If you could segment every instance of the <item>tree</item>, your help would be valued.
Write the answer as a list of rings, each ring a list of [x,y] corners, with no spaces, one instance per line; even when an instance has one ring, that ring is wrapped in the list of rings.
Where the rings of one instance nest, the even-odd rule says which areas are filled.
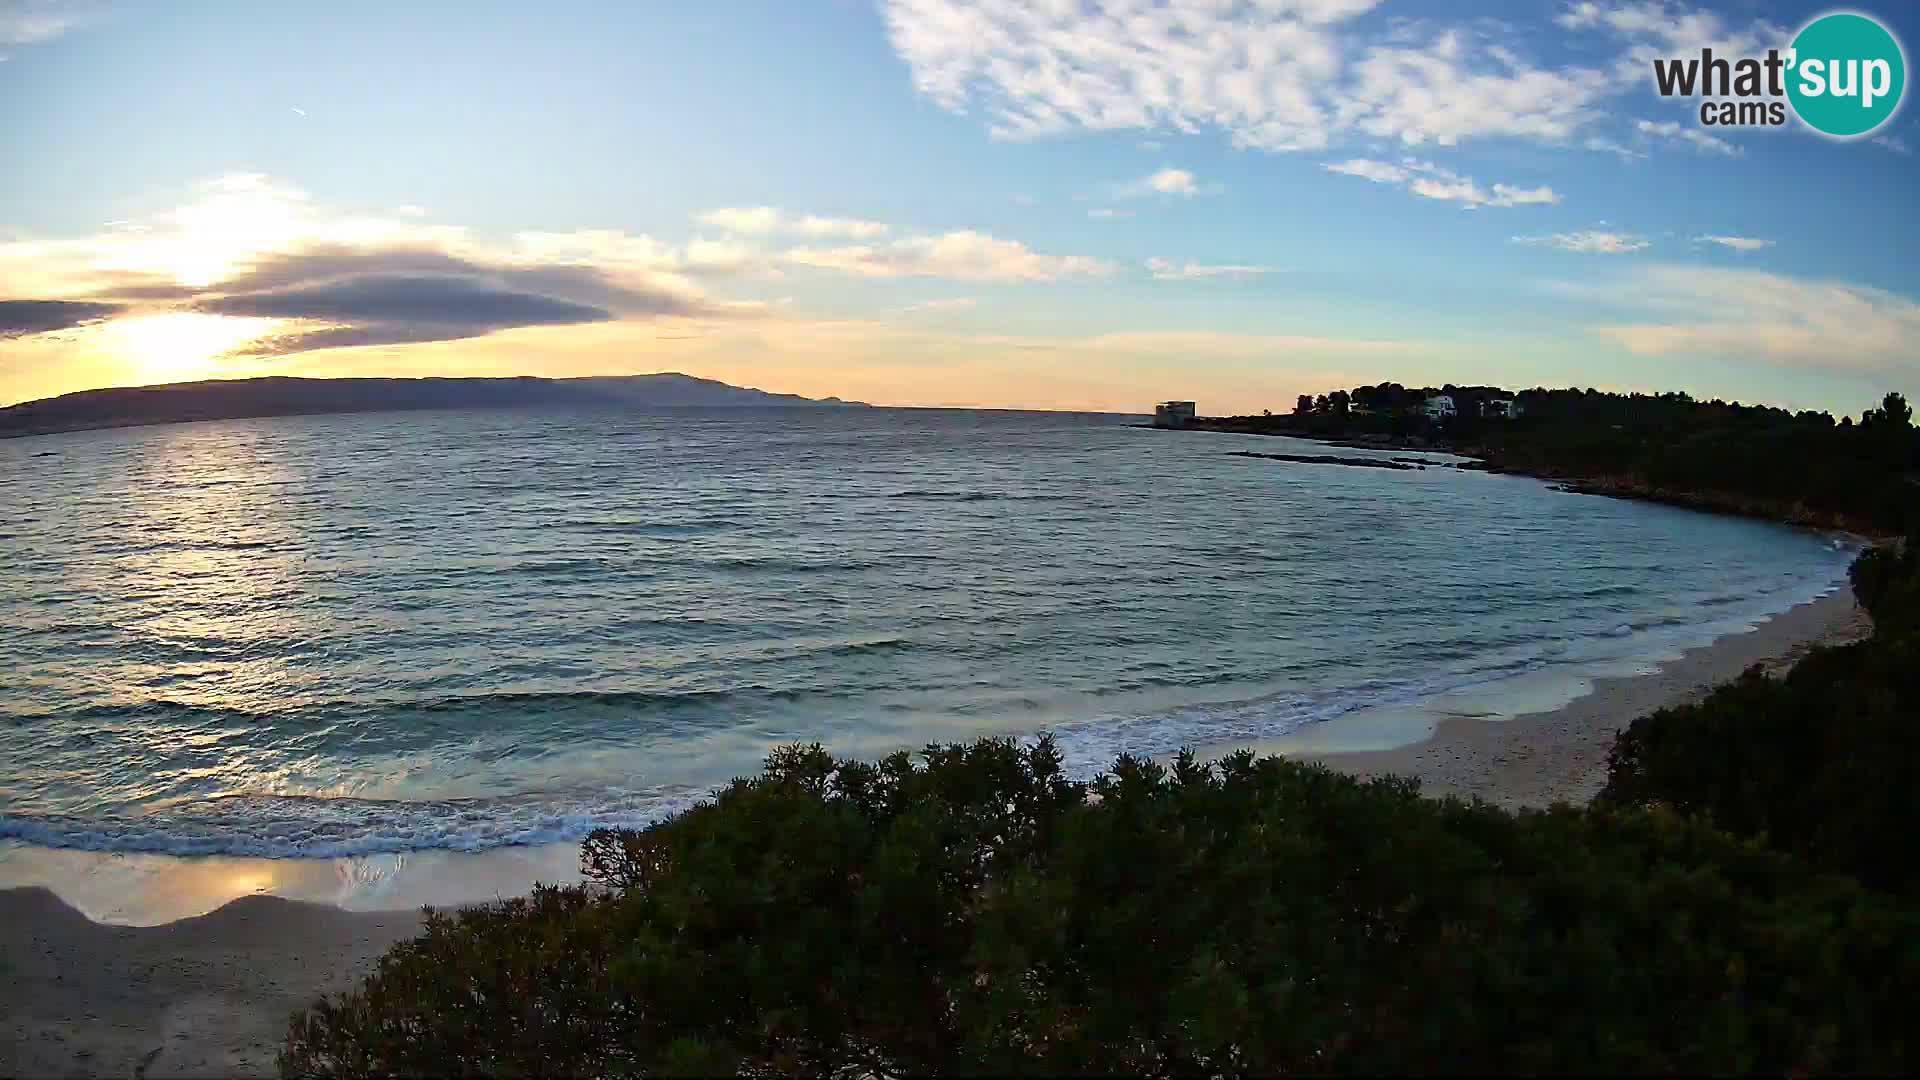
[[[1897,429],[1906,430],[1912,428],[1912,409],[1901,394],[1897,392],[1889,392],[1883,400],[1881,414],[1885,421]]]
[[[1306,394],[1302,394],[1297,397],[1294,411],[1296,415],[1302,415],[1307,414],[1313,411],[1313,400],[1312,396]]]

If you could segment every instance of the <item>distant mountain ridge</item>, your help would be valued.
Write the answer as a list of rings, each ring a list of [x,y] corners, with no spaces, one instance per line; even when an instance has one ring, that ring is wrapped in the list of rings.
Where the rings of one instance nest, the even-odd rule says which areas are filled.
[[[622,406],[634,408],[791,406],[868,408],[865,403],[767,392],[678,373],[552,379],[537,377],[377,378],[303,378],[278,376],[89,390],[0,408],[0,438],[93,429],[210,420],[335,413],[480,408]]]

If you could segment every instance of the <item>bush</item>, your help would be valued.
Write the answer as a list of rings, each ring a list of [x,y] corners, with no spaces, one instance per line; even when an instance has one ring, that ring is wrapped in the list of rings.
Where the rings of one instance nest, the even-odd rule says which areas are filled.
[[[1851,570],[1854,589],[1876,624],[1871,639],[1842,647],[1815,649],[1782,679],[1767,678],[1757,668],[1692,705],[1660,710],[1634,721],[1615,741],[1600,802],[1618,806],[1662,804],[1707,817],[1728,832],[1759,838],[1813,863],[1856,876],[1868,885],[1909,895],[1920,894],[1920,868],[1911,857],[1914,830],[1920,823],[1920,631],[1920,547],[1909,541],[1904,549],[1885,547],[1863,553]]]
[[[1358,781],[1319,768],[1241,754],[1208,768],[1183,755],[1170,769],[1125,758],[1091,786],[1066,782],[1053,746],[984,741],[866,764],[833,760],[817,747],[785,749],[712,801],[641,833],[596,833],[582,849],[590,884],[431,919],[424,938],[395,947],[361,988],[296,1017],[280,1064],[288,1076],[429,1073],[1159,1073],[1899,1070],[1911,1064],[1906,1003],[1920,986],[1920,924],[1882,898],[1664,809],[1510,813],[1486,806],[1421,799],[1409,780]]]

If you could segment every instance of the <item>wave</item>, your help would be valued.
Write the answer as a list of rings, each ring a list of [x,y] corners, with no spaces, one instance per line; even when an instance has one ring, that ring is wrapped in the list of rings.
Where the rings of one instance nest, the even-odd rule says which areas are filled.
[[[709,793],[684,790],[612,797],[605,795],[559,798],[545,796],[505,799],[406,802],[301,796],[238,796],[202,801],[195,812],[163,815],[87,817],[0,813],[0,838],[45,847],[101,852],[275,858],[340,858],[422,850],[479,851],[502,847],[575,842],[597,828],[642,828],[693,806]]]
[[[845,698],[847,692],[827,687],[805,686],[775,687],[756,684],[729,690],[505,692],[418,698],[370,697],[365,699],[313,702],[270,710],[253,710],[162,699],[140,702],[91,705],[73,709],[25,711],[0,709],[0,720],[18,726],[61,720],[116,721],[222,721],[245,725],[290,724],[330,724],[344,718],[363,718],[393,713],[478,715],[604,711],[643,712],[723,709],[749,703],[784,703]],[[896,648],[905,643],[891,640],[851,643],[841,647],[855,650]]]
[[[1063,502],[1072,500],[1072,496],[1056,494],[999,492],[959,490],[907,489],[881,494],[879,498],[936,501],[973,502],[1012,501]]]

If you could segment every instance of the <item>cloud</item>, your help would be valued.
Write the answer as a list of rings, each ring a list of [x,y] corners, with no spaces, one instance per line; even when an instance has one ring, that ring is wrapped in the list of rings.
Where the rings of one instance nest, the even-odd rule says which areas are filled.
[[[695,219],[700,223],[714,226],[734,232],[756,234],[773,232],[780,224],[783,216],[780,210],[774,207],[762,206],[751,208],[721,208],[702,213]]]
[[[79,25],[85,17],[75,4],[58,0],[0,0],[0,47],[34,44],[58,37]]]
[[[1748,56],[1763,53],[1767,48],[1784,46],[1791,36],[1787,28],[1757,17],[1744,25],[1734,25],[1718,12],[1669,5],[1662,0],[1618,0],[1606,3],[1583,0],[1568,5],[1555,23],[1570,31],[1607,33],[1624,45],[1612,67],[1623,86],[1630,89],[1651,88],[1653,81],[1651,61],[1658,57],[1696,54],[1705,46],[1721,56]]]
[[[1105,220],[1131,218],[1134,214],[1130,211],[1126,211],[1108,207],[1088,209],[1087,214],[1089,218]]]
[[[1772,245],[1774,241],[1763,239],[1724,235],[1708,235],[1699,237],[1699,241],[1714,243],[1742,253],[1752,252]]]
[[[1512,137],[1551,141],[1563,140],[1598,115],[1594,105],[1616,89],[1613,79],[1602,71],[1576,67],[1556,70],[1531,67],[1502,46],[1477,44],[1475,35],[1458,27],[1435,33],[1425,44],[1409,47],[1373,46],[1352,69],[1355,77],[1341,90],[1334,114],[1339,125],[1413,146],[1429,142],[1450,146],[1469,139]]]
[[[477,240],[461,229],[424,223],[415,216],[383,218],[325,208],[299,191],[258,175],[237,174],[196,185],[193,201],[138,221],[121,221],[90,237],[0,244],[0,295],[12,296],[1,319],[13,337],[65,329],[114,317],[141,318],[183,312],[265,322],[265,341],[250,353],[265,356],[325,347],[461,340],[511,328],[700,316],[737,317],[740,313],[706,297],[694,278],[737,273],[745,254],[734,245],[695,241],[682,248],[614,230],[521,233],[499,244]]]
[[[1535,236],[1514,236],[1512,242],[1535,246],[1550,246],[1567,252],[1606,254],[1629,254],[1643,250],[1651,245],[1644,237],[1605,231],[1587,230],[1577,232]]]
[[[902,308],[905,312],[950,311],[968,310],[977,306],[978,300],[972,297],[953,297],[955,298],[936,299],[918,302]]]
[[[1465,209],[1502,208],[1528,205],[1554,205],[1562,200],[1551,187],[1524,188],[1497,182],[1489,190],[1482,188],[1476,181],[1431,162],[1408,157],[1396,163],[1360,158],[1323,164],[1323,168],[1331,172],[1359,177],[1377,183],[1403,185],[1408,192],[1425,198],[1461,203]]]
[[[111,316],[120,310],[119,304],[89,301],[38,300],[0,300],[0,338],[30,335],[63,330],[87,324]]]
[[[1116,186],[1114,193],[1117,198],[1132,198],[1160,194],[1191,197],[1201,192],[1194,174],[1186,170],[1174,168],[1165,168],[1139,179]]]
[[[1912,152],[1909,146],[1901,137],[1893,135],[1885,135],[1872,138],[1871,142],[1900,155],[1910,155]]]
[[[748,208],[721,208],[705,212],[697,217],[697,221],[733,232],[747,234],[790,233],[813,237],[842,237],[856,239],[868,239],[884,235],[890,230],[887,224],[865,220],[807,215],[795,217],[777,208],[761,206]]]
[[[411,323],[464,328],[549,325],[609,320],[614,316],[606,310],[534,293],[514,291],[476,278],[445,275],[372,274],[281,289],[208,298],[195,302],[195,309],[210,314],[332,322]]]
[[[1392,22],[1383,40],[1367,43],[1355,21],[1378,6],[1379,0],[1232,0],[1166,5],[1129,0],[1035,3],[1024,0],[881,0],[890,42],[909,68],[917,91],[954,113],[983,115],[996,138],[1029,139],[1076,131],[1221,131],[1238,147],[1277,151],[1316,150],[1349,133],[1389,138],[1411,145],[1506,137],[1561,141],[1600,114],[1596,102],[1622,89],[1610,71],[1578,67],[1549,68],[1532,64],[1479,24],[1445,27],[1408,19]]]
[[[1920,352],[1920,304],[1893,292],[1834,281],[1807,279],[1751,270],[1657,264],[1605,288],[1600,295],[1617,303],[1636,306],[1649,313],[1649,321],[1596,327],[1594,332],[1642,355],[1694,355],[1758,360],[1789,367],[1866,372],[1911,371],[1912,358]]]
[[[1375,160],[1355,158],[1340,162],[1324,163],[1322,167],[1331,172],[1355,176],[1375,182],[1395,184],[1403,183],[1410,178],[1409,170],[1401,166]]]
[[[886,245],[854,245],[831,248],[799,247],[787,250],[781,257],[790,264],[866,277],[934,277],[978,281],[1054,281],[1067,278],[1101,276],[1114,272],[1113,264],[1094,257],[1074,255],[1059,256],[1036,253],[1021,243],[970,230],[905,238]]]
[[[1589,151],[1612,153],[1626,160],[1636,160],[1648,158],[1648,153],[1634,149],[1604,136],[1590,136],[1581,145]]]
[[[1247,278],[1276,272],[1274,268],[1250,265],[1209,265],[1192,262],[1178,263],[1163,258],[1155,257],[1146,260],[1146,265],[1155,280],[1203,280],[1221,278]]]
[[[1743,157],[1744,151],[1731,143],[1693,127],[1684,126],[1674,122],[1655,122],[1642,119],[1636,122],[1635,129],[1639,132],[1657,139],[1680,140],[1690,144],[1701,151]]]
[[[717,313],[717,307],[666,284],[623,281],[603,268],[502,259],[485,263],[436,250],[363,250],[335,248],[281,254],[261,259],[244,273],[198,294],[189,307],[205,314],[286,320],[297,325],[294,331],[274,335],[251,353],[272,354],[346,345],[398,344],[470,338],[508,328]]]

